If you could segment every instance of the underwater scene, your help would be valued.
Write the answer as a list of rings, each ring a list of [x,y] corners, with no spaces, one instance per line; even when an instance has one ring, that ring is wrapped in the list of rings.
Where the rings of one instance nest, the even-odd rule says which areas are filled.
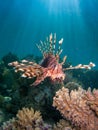
[[[98,62],[98,4],[98,0],[0,0],[0,130],[98,130]]]

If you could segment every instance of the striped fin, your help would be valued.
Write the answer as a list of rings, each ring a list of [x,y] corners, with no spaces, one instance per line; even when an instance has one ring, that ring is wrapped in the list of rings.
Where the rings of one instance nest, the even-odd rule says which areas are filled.
[[[43,73],[43,67],[42,67],[39,65],[33,62],[29,62],[29,61],[22,60],[21,62],[16,61],[8,64],[10,65],[8,66],[13,66],[15,70],[15,72],[21,72],[22,73],[21,77],[25,77],[30,78],[41,76]]]

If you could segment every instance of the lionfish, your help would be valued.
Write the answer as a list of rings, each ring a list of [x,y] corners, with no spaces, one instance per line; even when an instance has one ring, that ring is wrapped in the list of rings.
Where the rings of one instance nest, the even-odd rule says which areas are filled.
[[[22,60],[21,62],[16,61],[11,63],[9,63],[9,65],[14,67],[16,73],[17,72],[21,72],[21,76],[25,78],[32,78],[36,77],[36,79],[34,83],[30,85],[36,86],[41,83],[41,82],[45,80],[44,79],[48,77],[51,81],[55,83],[59,82],[63,82],[66,76],[65,72],[64,71],[72,69],[90,69],[95,66],[95,64],[91,62],[90,61],[89,65],[84,65],[80,64],[76,66],[75,67],[71,66],[68,68],[63,68],[63,64],[65,63],[67,56],[64,56],[63,60],[60,64],[60,56],[63,50],[61,47],[61,46],[63,42],[63,38],[62,37],[60,41],[58,41],[58,47],[56,50],[56,34],[53,35],[52,32],[46,39],[43,43],[41,40],[39,45],[38,43],[37,46],[41,52],[43,56],[42,62],[39,64],[36,63],[31,61],[26,60]]]

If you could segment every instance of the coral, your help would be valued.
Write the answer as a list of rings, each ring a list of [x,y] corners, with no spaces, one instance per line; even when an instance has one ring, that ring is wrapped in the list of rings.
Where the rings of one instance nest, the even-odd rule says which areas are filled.
[[[89,88],[84,97],[85,100],[87,100],[87,103],[94,112],[95,110],[95,112],[97,115],[98,117],[98,90],[94,89],[92,93],[90,88]]]
[[[0,130],[17,130],[14,125],[14,124],[16,120],[15,118],[11,119],[10,120],[3,123],[3,124],[0,128]]]
[[[61,84],[55,84],[56,83],[62,83],[62,82],[66,84],[65,87],[69,89],[69,94],[73,88],[78,90],[78,87],[80,87],[79,82],[75,81],[70,73],[74,71],[71,69],[82,69],[90,69],[95,66],[91,61],[89,65],[83,65],[81,64],[74,67],[68,64],[65,63],[65,62],[67,57],[65,56],[63,60],[59,57],[62,51],[61,47],[63,42],[63,38],[62,37],[60,41],[58,41],[58,48],[56,48],[56,34],[52,35],[51,33],[50,36],[46,39],[45,43],[41,41],[41,43],[37,45],[39,49],[42,53],[43,57],[34,57],[33,55],[25,57],[23,60],[18,60],[18,58],[13,55],[9,54],[9,55],[2,59],[4,61],[0,63],[0,89],[1,87],[0,93],[0,97],[2,109],[3,109],[6,115],[2,121],[1,119],[1,123],[16,115],[16,113],[20,108],[25,107],[32,107],[36,110],[40,110],[45,121],[53,123],[58,121],[61,117],[60,113],[56,109],[52,107],[52,100],[55,93],[60,87],[61,89]],[[33,119],[26,120],[21,119],[23,114],[23,119],[27,119],[27,115],[31,117],[31,116],[35,115],[36,111],[32,112],[31,112],[32,110],[31,109],[23,108],[24,109],[20,110],[21,116],[18,111],[14,124],[13,125],[13,121],[10,120],[10,121],[6,123],[6,128],[9,128],[13,126],[14,129],[37,129],[43,129],[48,127],[49,129],[49,125],[45,124],[42,119],[41,114],[40,117],[41,120],[38,119],[39,123],[33,123]],[[96,113],[96,117],[98,114],[98,107],[97,101],[95,96],[93,94],[93,100],[89,99],[90,98],[86,95],[84,98],[88,107],[91,111],[91,113]],[[13,63],[9,63],[9,65],[14,67],[15,72],[20,72],[15,74],[12,68],[8,66],[8,61]],[[35,85],[33,86],[39,85],[39,87],[30,87],[30,84]],[[29,112],[34,113],[33,114],[29,114],[25,114]],[[19,77],[20,73],[23,78]],[[75,74],[79,76],[79,72]],[[77,71],[76,70],[73,72],[75,73]],[[40,62],[41,58],[43,60]],[[44,81],[44,84],[41,82]],[[50,84],[50,83],[54,83],[54,84]],[[40,123],[42,124],[40,127]],[[78,126],[77,123],[76,126]],[[65,66],[64,63],[66,64]],[[70,70],[72,71],[67,71]],[[45,81],[43,80],[46,79]]]
[[[23,74],[20,76],[27,78],[32,78],[36,77],[35,83],[31,84],[35,86],[41,83],[45,79],[48,77],[54,84],[55,81],[55,83],[59,82],[57,83],[62,83],[64,80],[66,76],[67,75],[63,72],[65,71],[73,69],[90,69],[95,66],[95,64],[91,62],[90,61],[89,65],[84,65],[80,64],[74,67],[72,66],[67,67],[69,68],[63,68],[63,66],[65,62],[67,57],[66,56],[64,57],[62,62],[60,64],[59,60],[60,62],[60,54],[61,54],[63,50],[62,51],[61,46],[63,42],[63,38],[62,37],[60,41],[58,41],[58,48],[56,52],[56,46],[55,48],[56,42],[56,34],[52,35],[51,33],[50,36],[46,38],[46,41],[44,42],[40,41],[42,42],[38,45],[37,45],[43,56],[42,62],[39,64],[36,63],[31,61],[26,60],[22,60],[21,62],[16,61],[8,64],[10,65],[8,66],[13,66],[15,68],[15,72],[20,72]]]
[[[67,120],[62,119],[58,122],[57,123],[56,125],[55,123],[53,130],[79,130],[79,129],[72,126]]]
[[[35,109],[35,110],[39,110],[42,114],[43,118],[45,121],[54,122],[58,121],[61,116],[59,112],[57,114],[54,108],[52,106],[53,96],[54,96],[56,91],[60,88],[60,85],[55,85],[55,86],[48,84],[50,83],[45,81],[45,83],[44,84],[40,84],[39,87],[22,86],[21,89],[26,89],[24,90],[26,94],[27,95],[22,95],[23,91],[19,93],[19,97],[18,94],[16,97],[14,92],[14,95],[13,93],[12,104],[14,104],[13,109],[12,107],[12,111],[14,111],[14,113],[18,111],[14,109],[17,109],[15,108],[19,109],[23,107],[29,107],[29,108],[31,107]],[[18,91],[18,88],[17,89]]]
[[[52,126],[45,123],[44,122],[41,116],[41,113],[38,111],[34,111],[34,109],[32,108],[28,109],[30,108],[24,108],[21,110],[19,110],[16,116],[16,118],[11,119],[8,121],[3,123],[2,128],[1,126],[0,130],[52,130]]]
[[[98,93],[96,89],[92,94],[88,89],[87,91],[82,89],[83,88],[78,88],[78,90],[73,90],[70,92],[68,88],[64,88],[63,86],[63,88],[56,92],[56,94],[54,98],[53,99],[53,106],[57,107],[57,111],[58,109],[64,117],[70,121],[76,126],[80,127],[81,130],[97,130],[98,128],[98,118],[95,114],[94,110],[97,111],[96,108],[98,101]],[[94,99],[93,106],[93,110],[91,109],[90,101],[93,101],[89,98],[93,97]],[[88,95],[90,96],[87,96]]]
[[[32,109],[24,108],[21,110],[19,110],[16,116],[18,119],[17,124],[18,122],[18,125],[22,128],[24,128],[28,126],[35,126],[33,125],[37,124],[37,122],[42,122],[42,120],[41,113],[38,111],[34,111],[34,109],[30,108]]]

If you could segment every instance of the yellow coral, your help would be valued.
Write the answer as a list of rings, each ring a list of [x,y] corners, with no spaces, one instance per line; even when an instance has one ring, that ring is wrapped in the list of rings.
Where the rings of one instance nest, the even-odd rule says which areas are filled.
[[[0,130],[2,129],[3,130],[46,130],[44,129],[48,130],[52,130],[52,126],[45,123],[44,122],[41,116],[41,113],[38,111],[34,111],[34,109],[32,108],[28,109],[30,108],[24,108],[21,110],[19,110],[16,116],[16,118],[10,120],[4,123],[0,128]]]
[[[27,109],[29,108],[23,108],[23,109],[18,111],[17,115],[16,115],[18,119],[17,121],[18,125],[25,128],[25,127],[30,126],[34,126],[36,124],[40,121],[42,121],[41,113],[38,111],[34,111],[34,109],[33,108]]]

